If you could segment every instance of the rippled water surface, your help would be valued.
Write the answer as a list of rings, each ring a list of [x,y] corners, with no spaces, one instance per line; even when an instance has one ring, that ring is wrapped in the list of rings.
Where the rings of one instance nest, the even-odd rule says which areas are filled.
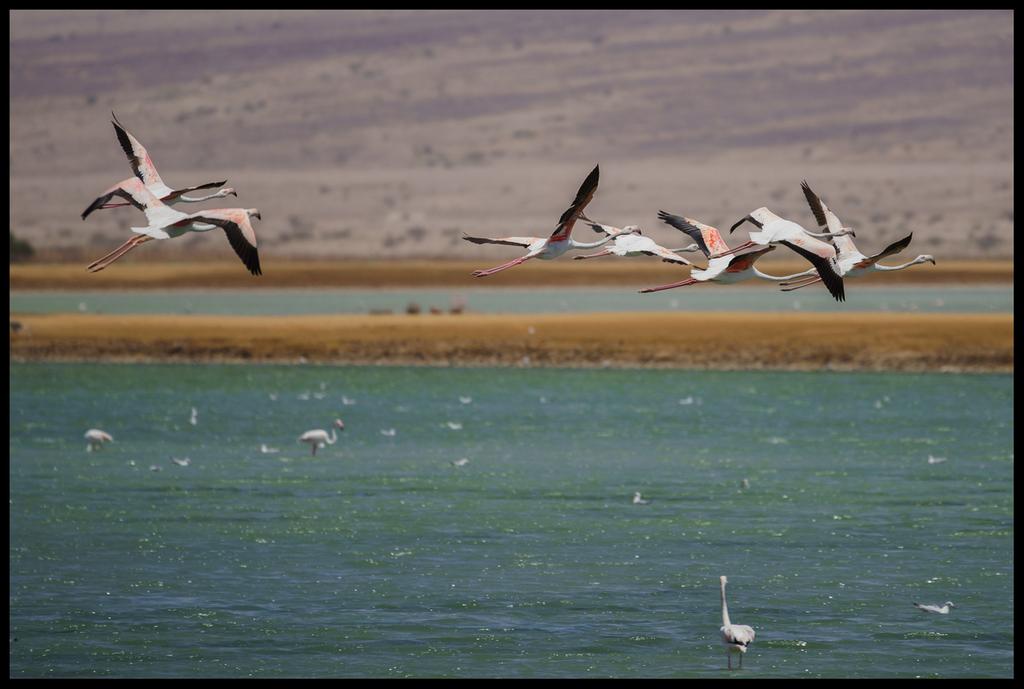
[[[376,676],[638,676],[725,677],[717,577],[728,574],[731,620],[757,630],[740,677],[1013,676],[1013,512],[1012,375],[957,375],[241,366],[12,364],[10,368],[10,676]],[[347,426],[338,441],[312,456],[296,437],[309,428],[326,428],[339,415]],[[111,432],[116,441],[98,452],[86,453],[83,432],[92,426]],[[958,606],[946,616],[921,613],[911,603],[950,601]],[[636,490],[651,503],[633,505]]]

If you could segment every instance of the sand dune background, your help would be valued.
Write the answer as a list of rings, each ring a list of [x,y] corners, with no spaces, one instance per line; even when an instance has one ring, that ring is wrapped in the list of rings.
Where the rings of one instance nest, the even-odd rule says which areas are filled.
[[[655,239],[676,243],[679,234],[655,220],[661,208],[725,227],[760,204],[808,224],[812,222],[798,185],[805,178],[858,234],[858,245],[868,254],[913,231],[910,257],[925,252],[940,259],[1013,257],[1013,15],[1011,11],[787,12],[279,12],[18,11],[10,14],[10,227],[53,258],[92,258],[120,243],[142,216],[129,208],[96,213],[84,222],[78,216],[98,193],[130,173],[109,122],[111,109],[143,142],[171,186],[225,179],[240,192],[229,204],[260,208],[264,220],[257,225],[263,256],[336,258],[433,257],[496,260],[515,252],[461,242],[461,233],[545,234],[591,167],[602,164],[601,186],[589,212],[597,221],[642,224]],[[205,255],[234,259],[223,237],[196,236],[145,248],[153,256]]]

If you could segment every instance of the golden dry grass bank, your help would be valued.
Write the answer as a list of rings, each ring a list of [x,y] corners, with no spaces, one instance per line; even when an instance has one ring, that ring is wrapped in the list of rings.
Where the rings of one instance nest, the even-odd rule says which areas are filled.
[[[397,261],[311,261],[263,259],[263,276],[251,277],[237,260],[188,263],[169,262],[127,261],[95,274],[87,273],[84,264],[54,263],[11,265],[9,286],[14,290],[225,288],[352,287],[357,288],[394,287],[616,286],[640,288],[683,279],[689,274],[688,269],[645,258],[628,259],[608,258],[580,262],[565,258],[555,261],[533,261],[487,278],[471,277],[472,270],[493,266],[514,257],[514,253],[496,251],[492,259],[471,261],[419,260]],[[922,265],[898,272],[870,275],[851,280],[852,285],[949,284],[1013,284],[1013,264],[1009,261],[967,261],[956,260]],[[766,261],[757,264],[766,272],[782,275],[805,270],[808,266],[798,260]],[[752,280],[744,284],[774,288],[773,283]]]
[[[559,315],[350,315],[251,317],[81,314],[11,315],[21,328],[10,335],[12,360],[223,361],[459,365],[648,366],[692,368],[810,370],[1013,371],[1013,315],[959,315],[870,313],[731,313],[610,313]]]

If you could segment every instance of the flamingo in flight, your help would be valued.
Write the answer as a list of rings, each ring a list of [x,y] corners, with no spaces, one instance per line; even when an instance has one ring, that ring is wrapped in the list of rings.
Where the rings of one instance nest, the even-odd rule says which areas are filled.
[[[641,228],[637,225],[628,225],[620,229],[591,221],[581,214],[580,219],[589,222],[592,229],[598,233],[602,233],[613,240],[612,244],[607,246],[598,253],[575,256],[573,260],[581,260],[610,255],[629,257],[644,255],[661,257],[663,261],[685,265],[692,265],[692,263],[676,253],[695,251],[699,249],[698,244],[693,243],[683,248],[671,250],[658,244],[652,239],[643,235]]]
[[[760,231],[749,233],[750,240],[733,251],[738,251],[757,245],[764,246],[779,244],[786,246],[807,259],[817,270],[830,294],[838,301],[845,301],[845,295],[842,277],[836,264],[836,248],[817,237],[829,238],[836,235],[827,232],[821,233],[810,232],[797,223],[781,218],[765,207],[760,207],[737,222],[730,229],[730,233],[745,221],[755,225]],[[855,236],[853,230],[843,229],[839,234]]]
[[[238,195],[233,188],[225,188],[207,196],[195,197],[185,196],[189,192],[220,187],[227,181],[212,182],[175,190],[165,184],[158,173],[148,152],[136,138],[122,126],[112,111],[115,132],[136,177],[158,198],[169,205],[181,202],[197,203],[211,199]],[[111,203],[111,199],[118,194],[117,190],[125,183],[122,181],[105,191],[81,214],[83,220],[95,210],[126,206],[130,203]]]
[[[709,260],[706,269],[692,268],[690,277],[681,281],[647,289],[640,290],[641,293],[655,292],[705,282],[716,282],[724,284],[730,284],[755,277],[768,280],[782,281],[805,273],[783,276],[774,276],[760,271],[754,265],[756,260],[776,247],[770,246],[743,254],[729,256],[736,250],[731,250],[722,238],[718,229],[695,220],[659,211],[659,218],[697,240],[698,246]]]
[[[801,187],[820,228],[833,233],[832,242],[837,252],[837,264],[842,277],[857,277],[872,271],[886,271],[901,270],[927,261],[935,265],[935,259],[930,255],[920,255],[912,261],[898,266],[885,266],[878,263],[882,258],[899,253],[909,245],[912,239],[912,233],[888,246],[880,252],[869,257],[859,251],[850,237],[838,233],[850,229],[844,227],[836,215],[804,180]],[[792,291],[818,282],[822,279],[814,268],[794,277],[808,277],[808,280],[783,283],[783,291]]]
[[[188,232],[205,232],[219,227],[224,230],[234,251],[253,275],[261,275],[261,270],[255,233],[250,222],[251,217],[262,219],[258,209],[211,209],[189,214],[181,213],[164,204],[136,177],[123,181],[114,193],[123,197],[146,214],[149,226],[141,228],[131,227],[136,235],[114,250],[87,266],[90,272],[100,271],[138,246],[153,239],[169,239],[178,237]]]
[[[89,452],[96,450],[101,449],[105,442],[112,442],[113,440],[111,435],[99,429],[90,429],[85,432],[84,436],[88,443],[86,450]]]
[[[591,243],[581,243],[572,239],[570,235],[576,220],[581,217],[586,206],[592,199],[599,181],[599,166],[595,166],[593,170],[583,182],[571,206],[563,213],[555,230],[548,238],[521,237],[487,238],[464,235],[462,239],[478,244],[501,244],[525,247],[529,250],[526,255],[490,269],[473,271],[472,275],[476,277],[484,277],[518,265],[530,259],[553,260],[571,249],[584,249],[595,248],[608,242],[618,235],[610,235],[599,241]]]
[[[344,431],[344,424],[341,419],[335,419],[330,435],[324,430],[320,429],[310,430],[302,434],[298,439],[299,442],[305,442],[310,443],[312,456],[315,456],[317,449],[321,448],[328,444],[333,445],[337,440],[337,436],[335,429]]]
[[[720,629],[722,642],[728,649],[728,666],[731,671],[731,658],[733,654],[739,654],[740,664],[742,670],[742,656],[746,653],[748,645],[755,640],[755,631],[749,626],[732,624],[729,617],[726,599],[726,591],[727,577],[723,575],[720,579],[722,618],[723,625]]]

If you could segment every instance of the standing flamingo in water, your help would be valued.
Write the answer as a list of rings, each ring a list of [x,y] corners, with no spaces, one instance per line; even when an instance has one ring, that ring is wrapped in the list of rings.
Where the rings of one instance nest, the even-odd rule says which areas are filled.
[[[333,445],[337,440],[335,429],[344,430],[344,425],[341,419],[336,419],[331,430],[330,437],[325,430],[320,429],[310,430],[301,435],[298,439],[299,442],[306,442],[311,444],[311,454],[315,456],[317,449],[321,448],[328,444]]]
[[[708,264],[705,269],[693,268],[688,279],[678,282],[641,290],[642,294],[705,282],[714,282],[729,284],[757,277],[763,279],[780,281],[795,277],[804,273],[785,276],[774,276],[762,272],[754,266],[756,260],[776,247],[771,246],[734,256],[728,255],[733,253],[722,238],[718,229],[695,220],[659,211],[659,218],[697,240],[698,246],[708,259]]]
[[[742,669],[742,656],[746,653],[748,645],[755,639],[755,631],[749,626],[732,624],[729,617],[726,599],[726,591],[727,577],[723,575],[720,579],[722,618],[723,625],[720,629],[722,642],[728,649],[728,666],[731,671],[731,655],[738,653],[740,660],[740,669]]]
[[[84,435],[85,439],[88,441],[87,450],[89,452],[96,450],[101,449],[104,442],[112,442],[113,440],[111,435],[99,429],[88,429]]]
[[[472,275],[476,277],[484,277],[518,265],[530,259],[553,260],[571,249],[586,249],[601,246],[620,234],[626,234],[622,230],[599,241],[590,243],[581,243],[571,239],[570,235],[577,219],[581,217],[585,208],[593,198],[599,179],[599,166],[596,166],[581,186],[571,206],[563,213],[555,230],[548,238],[524,237],[483,238],[464,235],[462,239],[478,244],[491,243],[525,247],[529,250],[526,255],[490,269],[473,271]]]
[[[856,277],[872,271],[888,271],[901,270],[925,262],[935,263],[935,259],[930,255],[920,255],[912,261],[898,266],[887,266],[877,263],[883,258],[900,252],[908,246],[912,239],[912,233],[888,246],[880,252],[869,257],[859,251],[850,237],[840,233],[850,228],[844,227],[836,215],[804,180],[801,187],[820,228],[833,233],[831,240],[837,251],[837,264],[842,277]],[[792,277],[804,277],[809,279],[783,283],[783,291],[792,291],[818,282],[822,280],[814,268]]]
[[[148,152],[137,139],[122,126],[114,113],[112,113],[115,132],[135,175],[158,198],[168,204],[183,202],[195,203],[231,195],[238,196],[233,188],[222,189],[211,195],[199,197],[191,197],[184,195],[197,190],[221,187],[226,181],[215,182],[174,190],[165,184],[158,173]],[[124,184],[125,180],[105,191],[81,214],[83,220],[95,210],[126,206],[130,203],[110,203],[111,199],[118,194],[117,190]]]
[[[238,208],[205,210],[190,214],[181,213],[162,203],[140,180],[133,178],[122,183],[116,193],[144,212],[149,223],[147,227],[131,228],[136,235],[113,251],[95,261],[87,267],[90,272],[100,271],[141,244],[154,239],[169,239],[178,237],[188,232],[206,232],[219,227],[224,230],[233,249],[253,275],[261,275],[261,270],[256,237],[250,221],[251,217],[261,218],[259,210]]]

